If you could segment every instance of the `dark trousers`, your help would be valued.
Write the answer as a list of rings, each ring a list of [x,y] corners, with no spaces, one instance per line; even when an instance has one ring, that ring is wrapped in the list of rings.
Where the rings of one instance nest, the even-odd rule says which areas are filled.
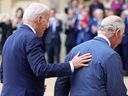
[[[59,63],[60,61],[60,44],[58,44],[58,45],[53,42],[53,43],[46,45],[46,50],[48,58],[48,62],[51,63]]]

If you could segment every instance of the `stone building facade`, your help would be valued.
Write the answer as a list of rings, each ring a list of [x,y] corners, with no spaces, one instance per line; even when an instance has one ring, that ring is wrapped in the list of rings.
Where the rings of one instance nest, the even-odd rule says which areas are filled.
[[[58,10],[58,12],[63,12],[64,5],[66,1],[67,0],[0,0],[0,13],[3,13],[14,14],[17,8],[20,7],[24,9],[30,4],[33,2],[38,2],[43,3],[49,6],[49,7],[53,7],[51,8],[56,7]],[[81,2],[88,2],[85,4],[89,3],[90,0],[78,0]],[[106,0],[102,0],[104,1]]]

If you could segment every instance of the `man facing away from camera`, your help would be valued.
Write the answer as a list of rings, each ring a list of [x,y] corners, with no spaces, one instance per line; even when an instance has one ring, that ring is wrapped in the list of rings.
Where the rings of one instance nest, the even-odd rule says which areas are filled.
[[[69,96],[69,92],[70,94],[70,96],[126,96],[126,88],[123,81],[122,68],[122,64],[120,56],[116,53],[113,49],[119,45],[121,41],[124,34],[124,30],[125,26],[121,18],[117,16],[110,16],[103,19],[103,20],[98,30],[98,36],[91,40],[83,43],[73,48],[66,58],[66,62],[71,60],[78,50],[81,50],[81,55],[88,52],[92,54],[92,59],[90,63],[89,61],[89,67],[85,67],[78,70],[73,73],[72,76],[59,77],[56,82],[55,89],[55,95],[53,96]]]
[[[1,96],[43,96],[44,92],[44,86],[45,78],[50,77],[54,77],[59,76],[57,77],[63,76],[67,76],[71,75],[74,71],[76,69],[87,66],[88,65],[83,63],[87,63],[90,59],[91,55],[88,53],[81,56],[79,56],[79,52],[71,61],[65,63],[59,64],[47,64],[44,56],[43,51],[42,41],[40,37],[44,34],[44,32],[48,26],[49,16],[49,8],[46,6],[42,4],[38,3],[32,3],[26,10],[23,16],[23,25],[21,25],[21,27],[17,29],[15,33],[10,36],[5,43],[2,54],[2,58],[1,71],[0,70],[1,76],[1,81],[3,85]]]

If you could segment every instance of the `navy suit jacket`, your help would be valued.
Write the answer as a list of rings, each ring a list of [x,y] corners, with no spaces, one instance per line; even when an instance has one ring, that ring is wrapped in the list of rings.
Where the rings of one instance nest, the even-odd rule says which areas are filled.
[[[3,50],[2,56],[1,73],[1,80],[3,83],[2,93],[1,96],[43,96],[44,90],[44,86],[45,78],[50,77],[61,76],[70,75],[71,73],[71,69],[69,63],[59,64],[46,64],[45,58],[43,52],[42,40],[27,26],[26,25],[22,25],[16,32],[9,37],[5,43]]]
[[[61,31],[62,33],[62,21],[60,20],[58,20],[58,24],[56,25],[55,32],[53,32],[51,24],[47,30],[46,34],[45,37],[46,35],[45,39],[45,43],[47,46],[53,44],[53,39],[54,41],[54,43],[58,45],[57,46],[61,44],[60,33]]]
[[[127,46],[128,42],[128,15],[127,18],[126,17],[124,22],[125,24],[125,31],[124,36],[122,42],[122,44],[126,44]]]
[[[126,88],[123,81],[122,70],[122,63],[120,57],[114,50],[110,48],[107,42],[103,38],[99,37],[95,37],[95,38],[89,41],[83,43],[77,46],[71,50],[66,59],[66,61],[67,61],[71,60],[76,53],[77,52],[80,50],[81,54],[88,53],[88,52],[92,54],[92,61],[88,63],[90,65],[87,67],[85,67],[78,70],[73,73],[72,76],[68,77],[70,76],[61,77],[57,79],[55,87],[55,96],[68,96],[68,95],[70,91],[70,96],[126,96]]]

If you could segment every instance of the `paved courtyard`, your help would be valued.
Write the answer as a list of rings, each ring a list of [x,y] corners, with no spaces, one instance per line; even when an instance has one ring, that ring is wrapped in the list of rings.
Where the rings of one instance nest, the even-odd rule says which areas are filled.
[[[46,93],[45,91],[45,96],[55,96],[53,95],[54,93],[54,86],[56,78],[48,78],[50,79],[46,79],[46,83],[45,83],[47,86]],[[125,77],[124,80],[127,87],[128,89],[128,77]],[[0,91],[2,87],[2,84],[0,84]],[[13,86],[12,85],[12,87],[13,87]]]

